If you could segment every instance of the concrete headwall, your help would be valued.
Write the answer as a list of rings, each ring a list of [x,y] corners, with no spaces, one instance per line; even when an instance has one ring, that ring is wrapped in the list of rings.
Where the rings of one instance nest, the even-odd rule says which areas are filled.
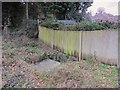
[[[70,31],[54,30],[43,27],[39,27],[40,30],[39,34],[40,40],[44,41],[44,42],[52,47],[56,47],[60,49],[65,53],[71,55],[76,55],[80,57],[81,57],[81,52],[83,58],[90,55],[94,56],[99,60],[105,63],[112,64],[117,64],[118,60],[118,30],[108,30],[92,31]]]

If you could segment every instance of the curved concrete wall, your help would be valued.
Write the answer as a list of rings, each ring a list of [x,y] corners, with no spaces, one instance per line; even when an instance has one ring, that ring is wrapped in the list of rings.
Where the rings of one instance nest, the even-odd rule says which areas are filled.
[[[82,47],[83,57],[86,55],[93,55],[95,56],[103,62],[113,64],[117,64],[118,58],[118,31],[116,30],[107,30],[109,31],[104,30],[102,31],[89,31],[83,32]]]
[[[40,39],[49,45],[53,48],[53,46],[54,46],[62,50],[66,53],[72,55],[76,55],[80,57],[81,57],[81,53],[82,51],[82,56],[83,58],[90,55],[94,56],[99,60],[105,63],[112,64],[117,64],[118,60],[118,30],[108,30],[92,31],[70,31],[54,30],[43,27],[39,27],[40,31],[39,35]]]

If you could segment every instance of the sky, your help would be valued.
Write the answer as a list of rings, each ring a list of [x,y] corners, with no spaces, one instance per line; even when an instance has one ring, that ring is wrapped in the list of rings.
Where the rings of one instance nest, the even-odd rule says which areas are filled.
[[[109,13],[114,15],[118,15],[118,3],[120,0],[93,0],[93,2],[92,6],[88,8],[88,12],[91,11],[93,16],[94,14],[95,16],[95,12],[96,13],[98,8],[100,7],[104,7],[106,13]]]

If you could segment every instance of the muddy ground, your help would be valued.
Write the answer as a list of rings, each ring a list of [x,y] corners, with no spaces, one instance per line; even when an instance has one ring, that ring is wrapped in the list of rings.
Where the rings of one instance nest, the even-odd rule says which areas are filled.
[[[56,50],[53,50],[48,46],[42,42],[41,42],[37,39],[30,39],[25,36],[22,36],[18,37],[12,37],[9,39],[3,39],[2,46],[2,51],[3,49],[2,56],[2,86],[5,88],[13,87],[20,88],[65,88],[63,87],[72,88],[113,88],[118,87],[118,71],[116,68],[116,66],[114,66],[103,64],[95,60],[91,57],[89,57],[85,60],[78,61],[78,58],[76,57],[66,55]],[[61,63],[62,64],[58,67],[54,69],[56,70],[49,72],[43,72],[37,71],[34,67],[35,64],[40,62],[47,58],[50,58],[57,61]],[[54,54],[58,53],[57,54],[57,55]]]

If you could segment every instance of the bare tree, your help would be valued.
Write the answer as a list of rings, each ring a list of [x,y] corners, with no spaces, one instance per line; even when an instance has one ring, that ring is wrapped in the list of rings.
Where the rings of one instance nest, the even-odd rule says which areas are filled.
[[[105,8],[103,7],[99,7],[97,10],[97,12],[102,14],[103,13],[105,12]]]

